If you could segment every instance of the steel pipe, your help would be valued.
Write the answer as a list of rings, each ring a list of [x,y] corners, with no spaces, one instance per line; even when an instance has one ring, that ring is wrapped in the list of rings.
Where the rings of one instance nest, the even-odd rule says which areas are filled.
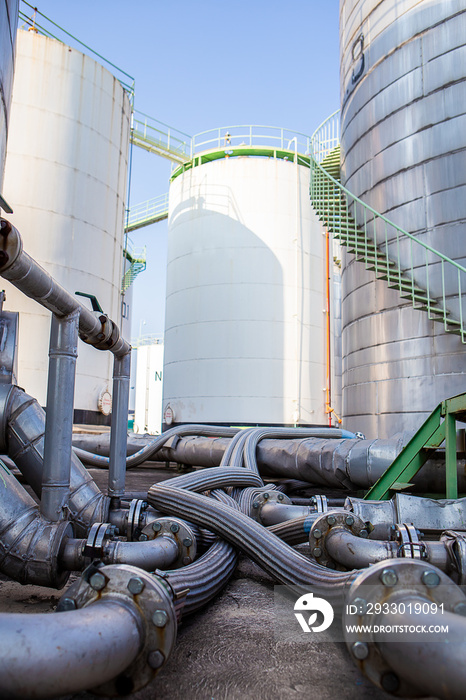
[[[57,521],[66,517],[70,490],[70,472],[72,449],[72,438],[75,374],[77,355],[79,310],[77,309],[69,315],[62,318],[52,314],[50,338],[47,399],[47,409],[45,421],[44,456],[44,466],[42,474],[42,485],[40,509],[44,517],[52,521]]]
[[[424,600],[414,596],[402,598],[405,607],[403,615],[396,613],[378,616],[377,625],[385,631],[398,625],[399,629],[416,628],[421,624],[429,628],[446,626],[449,632],[436,634],[435,641],[426,641],[419,635],[415,642],[413,633],[409,631],[399,632],[395,635],[387,631],[374,632],[374,641],[381,656],[393,671],[396,677],[400,677],[423,694],[447,700],[461,700],[465,697],[466,677],[466,666],[464,662],[466,651],[466,618],[451,612],[419,614],[414,614],[415,605]]]
[[[174,538],[162,536],[157,539],[141,542],[106,541],[100,559],[105,565],[116,564],[126,564],[135,566],[146,571],[154,571],[158,569],[168,569],[173,567],[179,556],[179,547]],[[63,571],[81,571],[92,562],[84,553],[85,540],[69,539],[65,544],[59,559],[59,565]]]
[[[114,357],[113,382],[113,399],[111,425],[110,450],[108,484],[108,495],[113,498],[119,498],[124,495],[125,490],[128,411],[129,392],[130,386],[131,350],[126,355]]]
[[[9,281],[27,296],[33,299],[59,317],[70,316],[79,310],[79,331],[81,339],[99,349],[110,350],[115,356],[123,356],[130,352],[131,346],[120,335],[119,329],[113,321],[103,314],[95,313],[85,307],[72,295],[62,287],[34,260],[23,250],[22,239],[17,229],[4,219],[0,219],[1,230],[4,241],[4,263],[0,268],[0,275]]]
[[[400,544],[395,541],[385,541],[364,539],[355,535],[345,528],[335,527],[330,530],[325,538],[325,545],[328,553],[333,560],[349,569],[362,569],[382,560],[397,558],[400,554]],[[449,569],[449,558],[447,550],[442,542],[426,542],[422,542],[424,553],[423,560],[427,561],[443,571]]]
[[[94,603],[88,607],[59,614],[22,614],[0,613],[0,697],[21,700],[27,698],[46,699],[93,688],[113,679],[125,670],[136,657],[143,642],[144,634],[142,623],[134,606],[130,607],[126,602],[113,600]]]
[[[275,503],[265,503],[261,506],[260,513],[260,522],[265,526],[269,526],[299,518],[306,518],[312,514],[312,509],[307,506],[299,506],[287,504]]]

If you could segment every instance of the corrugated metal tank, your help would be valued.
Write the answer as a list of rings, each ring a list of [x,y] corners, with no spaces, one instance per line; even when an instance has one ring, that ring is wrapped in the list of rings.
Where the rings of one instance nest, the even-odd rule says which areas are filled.
[[[351,192],[409,232],[421,238],[435,249],[464,265],[466,254],[464,231],[466,215],[466,7],[464,1],[443,0],[439,2],[412,0],[340,0],[342,182]],[[369,436],[387,437],[401,430],[415,429],[442,399],[466,390],[466,362],[465,347],[458,336],[445,333],[442,325],[429,320],[425,312],[414,309],[384,282],[378,280],[349,254],[344,254],[342,284],[343,346],[343,411],[347,428],[361,430]],[[431,280],[439,289],[440,265]],[[425,258],[419,255],[415,265],[421,265]],[[409,257],[409,249],[403,249],[401,254]]]
[[[32,32],[19,31],[18,35],[16,67],[5,177],[5,196],[15,211],[10,219],[23,235],[25,249],[70,292],[80,291],[95,295],[106,313],[117,322],[121,322],[120,296],[122,273],[123,224],[130,122],[130,102],[122,86],[112,74],[91,58],[57,41]],[[7,296],[6,309],[20,311],[19,354],[19,381],[24,388],[45,405],[46,391],[50,314],[5,282]],[[101,422],[103,417],[98,411],[98,400],[102,391],[111,387],[112,357],[110,353],[99,352],[80,341],[75,394],[75,422]]]
[[[0,0],[0,193],[3,193],[3,174],[6,155],[6,148],[9,125],[9,114],[13,81],[15,48],[16,32],[19,0]]]
[[[241,156],[220,159],[188,170],[174,179],[170,188],[164,375],[164,423],[209,422],[217,423],[286,425],[301,424],[328,424],[325,413],[324,252],[325,237],[309,202],[309,168],[283,159]]]

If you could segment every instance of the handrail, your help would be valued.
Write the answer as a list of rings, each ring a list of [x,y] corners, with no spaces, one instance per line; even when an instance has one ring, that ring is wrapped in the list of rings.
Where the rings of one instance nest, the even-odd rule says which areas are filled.
[[[125,229],[128,232],[163,219],[168,216],[168,193],[167,193],[130,207],[128,220]]]
[[[338,109],[323,121],[315,130],[311,137],[312,154],[317,161],[320,162],[340,143],[340,110]],[[329,144],[324,148],[319,148],[318,151],[315,147],[316,143],[322,144]],[[319,135],[322,130],[324,138]]]
[[[411,296],[414,307],[426,309],[430,318],[443,321],[445,329],[461,335],[462,342],[466,342],[465,313],[463,306],[465,299],[463,290],[466,290],[466,268],[391,221],[353,194],[328,171],[339,172],[338,112],[334,112],[313,134],[311,165],[311,199],[315,207],[321,206],[321,217],[345,245],[349,245],[356,256],[362,257],[370,269],[374,269],[377,276],[387,279],[389,286],[397,287],[404,296]],[[440,274],[432,275],[432,265],[441,265]],[[416,251],[424,250],[423,259],[416,259]]]
[[[174,160],[179,163],[190,158],[191,137],[185,133],[171,127],[139,111],[134,111],[132,115],[132,121],[131,140],[137,145],[148,150],[153,150],[159,154]]]
[[[303,133],[283,128],[264,125],[229,125],[201,132],[193,136],[191,142],[191,158],[207,150],[239,146],[264,146],[269,145],[276,148],[287,149],[289,143],[295,139],[297,152],[306,155],[310,153],[311,138]]]

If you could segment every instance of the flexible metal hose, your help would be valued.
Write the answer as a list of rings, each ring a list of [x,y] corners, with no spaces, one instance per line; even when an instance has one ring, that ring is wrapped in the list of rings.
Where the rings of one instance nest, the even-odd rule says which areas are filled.
[[[156,570],[157,574],[167,580],[176,593],[189,589],[183,610],[183,614],[191,614],[203,606],[222,590],[235,570],[239,556],[233,546],[223,540],[217,539],[207,552],[195,562],[178,570],[162,572]]]
[[[319,513],[309,515],[280,523],[267,527],[268,531],[272,533],[291,546],[304,543],[309,541],[309,532],[315,520],[322,515]]]
[[[263,486],[262,480],[259,476],[239,467],[214,467],[206,470],[199,470],[188,474],[175,477],[164,482],[175,488],[185,489],[187,490],[201,492],[213,489],[220,489],[232,486]]]
[[[356,572],[341,573],[328,570],[303,557],[273,534],[243,514],[204,496],[156,483],[148,491],[148,502],[170,514],[177,515],[214,531],[229,542],[243,551],[279,582],[288,585],[312,586],[314,590],[319,591],[330,601],[341,605],[348,585],[355,578]]]

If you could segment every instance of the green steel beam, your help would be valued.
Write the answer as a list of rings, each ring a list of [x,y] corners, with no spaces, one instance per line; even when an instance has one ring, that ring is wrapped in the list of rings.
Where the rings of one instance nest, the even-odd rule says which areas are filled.
[[[458,498],[456,436],[456,420],[464,421],[466,417],[466,394],[461,394],[444,401],[438,405],[417,432],[378,480],[364,496],[364,500],[386,500],[390,498],[392,491],[400,490],[401,486],[406,487],[428,458],[428,450],[438,448],[445,440],[445,453],[446,497],[453,499]]]
[[[168,210],[157,213],[129,224],[125,228],[125,232],[129,233],[130,232],[158,222],[168,218]]]

